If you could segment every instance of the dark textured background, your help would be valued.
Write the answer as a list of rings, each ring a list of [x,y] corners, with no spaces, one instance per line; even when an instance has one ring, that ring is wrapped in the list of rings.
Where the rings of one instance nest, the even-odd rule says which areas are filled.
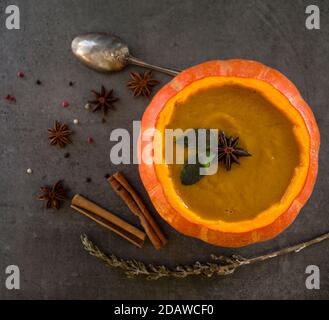
[[[5,7],[14,1],[0,0],[0,136],[1,140],[0,215],[0,298],[10,299],[101,298],[154,299],[167,298],[171,299],[292,298],[329,298],[329,243],[324,243],[299,253],[241,269],[234,275],[226,278],[147,281],[141,279],[129,280],[119,271],[109,269],[83,251],[79,238],[81,233],[86,233],[106,251],[128,258],[135,257],[145,261],[172,265],[208,259],[210,253],[236,253],[252,256],[297,243],[329,231],[328,206],[328,138],[329,124],[328,101],[329,7],[328,1],[251,1],[213,0],[199,1],[81,0],[67,1],[15,0],[21,11],[21,30],[11,31],[5,29]],[[146,198],[135,165],[119,166],[111,165],[109,158],[110,145],[109,134],[116,127],[132,128],[132,121],[140,119],[148,101],[144,99],[134,99],[125,85],[134,66],[114,75],[102,75],[87,69],[74,59],[70,50],[70,42],[74,36],[89,31],[110,31],[122,37],[129,45],[134,54],[148,61],[170,67],[183,68],[211,59],[242,58],[258,60],[283,72],[296,84],[315,113],[322,135],[319,178],[312,197],[292,226],[274,240],[238,250],[217,248],[179,234],[165,223],[161,223],[170,239],[169,245],[159,252],[155,251],[149,241],[141,251],[71,210],[67,201],[64,209],[58,212],[44,210],[42,203],[35,200],[40,186],[63,178],[72,195],[78,191],[132,222],[137,223],[123,203],[109,188],[103,175],[121,169]],[[98,89],[102,83],[114,89],[120,99],[116,112],[111,112],[105,125],[101,123],[101,115],[88,113],[83,107],[92,88]],[[71,123],[75,117],[80,120],[81,126],[70,125],[74,131],[73,142],[65,151],[48,145],[47,130],[55,120]],[[309,31],[305,29],[305,7],[311,3],[319,5],[321,10],[321,30]],[[9,291],[5,289],[5,266],[16,263],[21,269],[21,290]],[[321,270],[321,289],[312,291],[305,288],[305,267],[310,264],[317,264]],[[2,98],[8,93],[17,96],[17,103],[11,106]],[[71,104],[68,109],[63,109],[60,104],[66,98]],[[16,75],[20,69],[26,73],[26,79],[18,79]],[[86,144],[87,136],[92,136],[96,142],[92,145]],[[171,78],[160,74],[155,75],[165,83]],[[35,86],[36,79],[42,80],[43,86]],[[28,167],[33,169],[33,175],[25,174]],[[70,152],[71,158],[64,159],[64,152]],[[92,177],[92,184],[85,183],[86,177]],[[67,85],[70,80],[76,83],[72,88]]]

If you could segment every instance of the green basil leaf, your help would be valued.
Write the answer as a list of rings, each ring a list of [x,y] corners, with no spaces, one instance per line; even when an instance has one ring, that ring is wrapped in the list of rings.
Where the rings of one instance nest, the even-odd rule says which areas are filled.
[[[203,176],[200,175],[200,169],[201,167],[199,163],[194,164],[190,164],[186,163],[183,167],[180,177],[182,185],[192,185],[198,182]]]
[[[207,150],[206,154],[201,153],[199,154],[198,155],[198,160],[200,163],[200,165],[201,166],[205,168],[211,167],[210,166],[210,165],[214,160],[216,158],[217,154],[212,152],[209,150]],[[204,162],[209,161],[206,163]],[[203,164],[201,164],[201,163],[205,163]]]

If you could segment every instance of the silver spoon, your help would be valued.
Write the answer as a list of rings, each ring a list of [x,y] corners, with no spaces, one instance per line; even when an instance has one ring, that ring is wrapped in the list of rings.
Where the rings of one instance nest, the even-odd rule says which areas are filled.
[[[162,72],[171,76],[175,76],[180,72],[178,71],[149,64],[141,60],[130,55],[128,46],[122,42],[120,38],[104,33],[90,33],[76,37],[72,42],[72,50],[75,56],[82,62],[92,69],[103,72],[112,72],[119,71],[126,67],[128,64],[132,64]]]

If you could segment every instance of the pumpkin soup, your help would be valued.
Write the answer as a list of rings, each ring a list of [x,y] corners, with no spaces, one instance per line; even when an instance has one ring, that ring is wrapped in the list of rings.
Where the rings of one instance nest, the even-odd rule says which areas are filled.
[[[162,217],[178,231],[216,245],[231,247],[238,247],[270,239],[280,233],[292,223],[310,196],[314,186],[317,174],[320,139],[318,128],[312,112],[294,85],[281,73],[255,61],[237,59],[223,61],[219,60],[206,62],[183,71],[159,91],[145,111],[142,119],[141,136],[155,129],[162,134],[162,140],[153,138],[151,143],[155,152],[164,149],[166,129],[215,129],[222,130],[218,144],[218,169],[213,175],[186,177],[189,172],[196,172],[189,164],[165,163],[165,152],[162,152],[161,163],[152,161],[153,156],[152,152],[143,152],[150,150],[149,139],[140,139],[139,155],[145,156],[139,166],[140,176],[154,206]],[[176,147],[184,148],[184,144],[179,144],[176,139]],[[229,136],[240,137],[232,140]]]
[[[213,128],[225,131],[227,134],[240,137],[240,144],[251,153],[252,157],[241,159],[241,166],[232,166],[231,171],[225,170],[224,166],[219,166],[216,174],[207,176],[197,183],[190,186],[183,185],[180,180],[180,174],[183,164],[168,165],[171,178],[177,193],[186,206],[202,218],[213,220],[238,221],[252,218],[275,203],[280,202],[293,175],[295,170],[300,164],[299,148],[293,131],[294,126],[284,114],[277,109],[273,107],[272,103],[256,91],[236,85],[214,86],[196,93],[183,100],[177,102],[166,127],[168,129]]]
[[[224,78],[208,78],[183,91],[165,106],[158,119],[157,127],[161,132],[165,129],[178,129],[203,128],[223,130],[227,134],[240,138],[240,146],[252,154],[251,157],[241,159],[241,165],[233,165],[230,171],[225,170],[225,166],[219,165],[216,174],[206,176],[197,183],[187,186],[181,183],[180,175],[183,164],[163,164],[157,165],[158,178],[171,188],[164,188],[170,202],[174,191],[176,199],[173,204],[177,204],[177,196],[181,205],[200,219],[209,221],[238,222],[251,220],[261,213],[286,201],[287,188],[294,179],[296,171],[300,171],[299,179],[305,180],[307,172],[307,164],[302,146],[308,147],[308,141],[302,141],[296,130],[302,121],[298,113],[292,114],[287,114],[284,109],[288,102],[283,96],[267,97],[256,87],[264,85],[254,80],[244,80]]]

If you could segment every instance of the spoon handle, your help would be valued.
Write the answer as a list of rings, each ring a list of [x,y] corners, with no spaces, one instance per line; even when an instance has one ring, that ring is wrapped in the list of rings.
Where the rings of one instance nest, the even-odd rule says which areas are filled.
[[[181,71],[174,70],[153,65],[145,62],[139,59],[132,56],[129,56],[128,59],[128,63],[132,64],[146,68],[149,68],[166,74],[171,76],[175,76],[179,74],[180,72]]]

